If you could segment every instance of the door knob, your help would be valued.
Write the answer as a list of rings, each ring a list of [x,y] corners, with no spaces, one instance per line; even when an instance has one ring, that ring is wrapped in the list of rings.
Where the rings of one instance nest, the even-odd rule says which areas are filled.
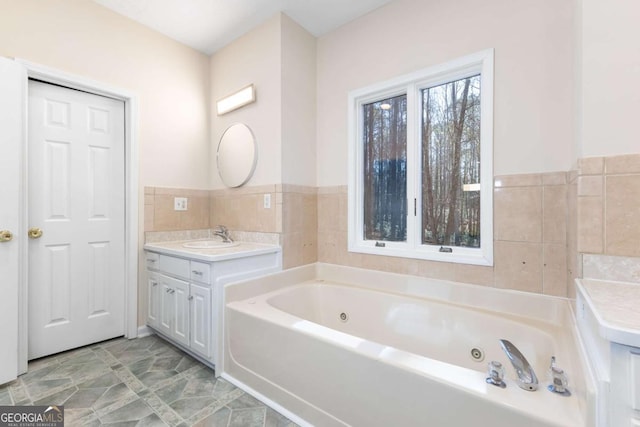
[[[43,233],[42,229],[35,227],[33,227],[28,230],[28,237],[32,239],[36,239],[40,238],[43,234]]]
[[[12,232],[11,232],[7,230],[0,230],[0,242],[7,242],[12,240],[13,236]]]

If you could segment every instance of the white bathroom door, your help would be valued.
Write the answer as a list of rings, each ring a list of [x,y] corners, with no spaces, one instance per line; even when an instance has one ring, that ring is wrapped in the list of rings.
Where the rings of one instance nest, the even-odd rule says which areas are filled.
[[[28,358],[32,359],[124,335],[125,273],[125,155],[124,101],[31,80],[29,84],[28,112],[28,225],[30,229],[28,270],[29,294]]]
[[[0,226],[0,230],[11,233],[13,237],[8,241],[8,234],[4,233],[4,238],[0,237],[0,288],[0,385],[17,378],[18,368],[18,301],[20,253],[19,243],[21,235],[19,215],[20,209],[20,201],[19,197],[22,130],[22,93],[23,69],[13,61],[0,57]]]

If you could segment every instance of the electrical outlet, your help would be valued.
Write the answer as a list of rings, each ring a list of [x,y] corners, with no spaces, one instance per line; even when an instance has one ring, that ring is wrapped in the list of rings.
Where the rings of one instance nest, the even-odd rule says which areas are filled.
[[[264,193],[264,198],[263,205],[265,209],[270,209],[271,207],[271,194],[269,193],[265,194]]]
[[[188,200],[187,198],[179,197],[175,197],[174,200],[174,210],[177,211],[186,211],[188,208]]]

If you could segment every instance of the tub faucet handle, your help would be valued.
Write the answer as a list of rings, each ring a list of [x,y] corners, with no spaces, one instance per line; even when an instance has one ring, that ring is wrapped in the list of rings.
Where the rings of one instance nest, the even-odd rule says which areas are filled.
[[[503,379],[504,377],[504,369],[501,363],[497,361],[491,361],[488,365],[488,369],[486,381],[487,383],[503,388],[507,387]]]
[[[555,356],[552,356],[550,366],[551,384],[548,385],[547,389],[552,392],[565,396],[570,396],[571,394],[567,387],[568,383],[568,379],[563,369],[556,366]]]

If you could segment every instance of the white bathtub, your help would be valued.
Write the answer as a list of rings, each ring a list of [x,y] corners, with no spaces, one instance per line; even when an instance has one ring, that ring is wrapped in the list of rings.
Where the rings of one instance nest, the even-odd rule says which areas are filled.
[[[593,424],[592,387],[579,353],[569,301],[561,299],[384,273],[318,264],[313,269],[309,267],[229,286],[226,290],[224,377],[262,398],[299,422],[320,426],[537,426],[585,426]],[[499,345],[500,338],[508,339],[516,345],[533,366],[540,380],[540,390],[531,392],[520,389],[514,381],[515,373]],[[552,355],[570,377],[570,398],[546,391],[548,366]],[[507,373],[505,390],[485,383],[487,362],[501,360]],[[483,360],[477,361],[470,355],[475,348],[484,354]]]

